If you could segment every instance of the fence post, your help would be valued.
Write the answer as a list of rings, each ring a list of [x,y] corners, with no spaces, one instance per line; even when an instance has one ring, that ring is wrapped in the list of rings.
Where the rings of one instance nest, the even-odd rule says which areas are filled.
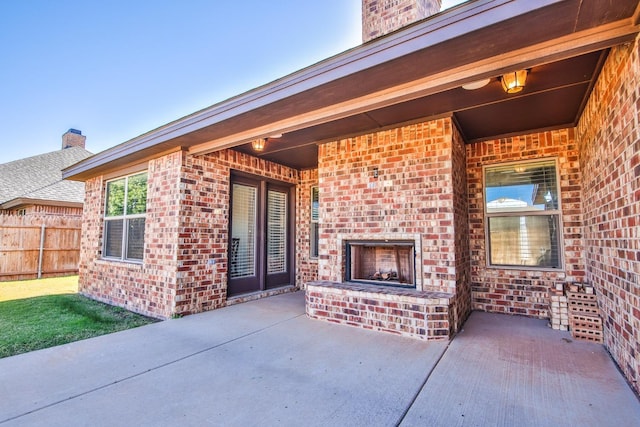
[[[39,249],[38,270],[38,278],[39,280],[42,276],[42,272],[43,256],[44,248],[45,232],[45,228],[46,228],[44,223],[42,223],[41,228],[40,245]]]

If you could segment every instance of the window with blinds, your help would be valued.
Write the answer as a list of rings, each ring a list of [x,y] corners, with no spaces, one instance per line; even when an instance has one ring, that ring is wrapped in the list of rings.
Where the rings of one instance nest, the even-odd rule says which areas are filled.
[[[103,257],[108,258],[132,261],[142,261],[144,253],[144,237],[146,214],[147,186],[147,171],[112,180],[107,182],[105,206],[103,243]]]
[[[285,272],[287,267],[286,262],[287,256],[287,194],[282,192],[270,190],[267,195],[267,273],[269,274]]]
[[[256,221],[257,191],[256,187],[240,184],[233,184],[232,217],[231,246],[229,268],[231,278],[238,278],[252,276],[256,275],[255,271],[256,255],[255,251],[256,245]]]
[[[504,164],[484,168],[485,195],[485,214],[487,219],[488,261],[489,265],[540,268],[561,268],[562,263],[560,244],[560,217],[561,213],[556,159]]]

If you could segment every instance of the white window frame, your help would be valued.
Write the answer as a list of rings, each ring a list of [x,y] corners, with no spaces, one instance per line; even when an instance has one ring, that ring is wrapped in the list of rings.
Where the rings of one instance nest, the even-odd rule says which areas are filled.
[[[565,270],[564,257],[564,236],[562,220],[562,203],[559,164],[557,158],[538,158],[536,159],[499,163],[483,166],[482,176],[483,188],[482,200],[484,217],[486,266],[489,268],[500,269],[528,270],[545,271],[554,271],[556,272]],[[523,217],[526,216],[533,216],[556,217],[558,228],[557,232],[558,236],[557,248],[558,254],[558,267],[528,265],[496,264],[491,263],[491,241],[489,221],[491,217]],[[527,168],[538,163],[550,162],[554,162],[556,177],[556,193],[558,197],[557,209],[551,210],[541,210],[533,208],[527,210],[492,212],[488,212],[487,207],[487,186],[486,182],[487,170],[498,168],[512,167],[522,167]]]
[[[127,258],[128,233],[128,224],[129,220],[134,219],[144,218],[146,223],[146,206],[147,202],[145,199],[145,213],[139,214],[127,214],[128,184],[130,178],[138,175],[147,174],[147,189],[148,187],[148,172],[145,170],[107,180],[105,183],[105,197],[103,209],[103,220],[102,235],[103,239],[102,246],[102,258],[107,260],[124,261],[132,263],[143,263],[144,257],[144,249],[142,258]],[[123,214],[115,216],[107,216],[108,194],[108,184],[125,178],[123,208]],[[122,220],[123,224],[121,254],[119,257],[111,256],[106,256],[107,242],[107,237],[106,232],[108,222]],[[143,247],[144,245],[145,237],[143,233]]]
[[[309,241],[310,259],[318,259],[319,255],[319,185],[314,185],[310,187],[310,220],[309,237]],[[317,216],[314,220],[314,198],[313,196],[315,188],[317,191],[318,197],[317,201],[318,205],[317,211],[318,210]],[[313,238],[314,234],[312,230],[316,226],[315,240],[316,240],[314,245]],[[318,253],[314,253],[313,250],[314,246],[318,248]]]

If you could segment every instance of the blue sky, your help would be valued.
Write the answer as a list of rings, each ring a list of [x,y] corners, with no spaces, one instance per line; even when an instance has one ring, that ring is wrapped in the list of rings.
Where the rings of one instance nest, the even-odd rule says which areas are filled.
[[[104,1],[82,0],[1,0],[0,9],[0,163],[60,149],[61,135],[69,128],[80,129],[87,138],[87,149],[93,152],[101,151],[203,108],[276,79],[361,44],[361,0],[286,0],[270,1],[258,0],[234,1],[212,0],[114,0]],[[443,7],[454,5],[461,0],[443,0]]]

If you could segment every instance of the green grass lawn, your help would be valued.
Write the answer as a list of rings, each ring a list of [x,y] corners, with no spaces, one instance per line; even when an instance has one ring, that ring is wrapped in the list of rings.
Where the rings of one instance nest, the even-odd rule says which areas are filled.
[[[155,322],[155,320],[115,307],[94,301],[77,294],[61,294],[19,299],[0,302],[0,358],[54,346],[127,329]]]

